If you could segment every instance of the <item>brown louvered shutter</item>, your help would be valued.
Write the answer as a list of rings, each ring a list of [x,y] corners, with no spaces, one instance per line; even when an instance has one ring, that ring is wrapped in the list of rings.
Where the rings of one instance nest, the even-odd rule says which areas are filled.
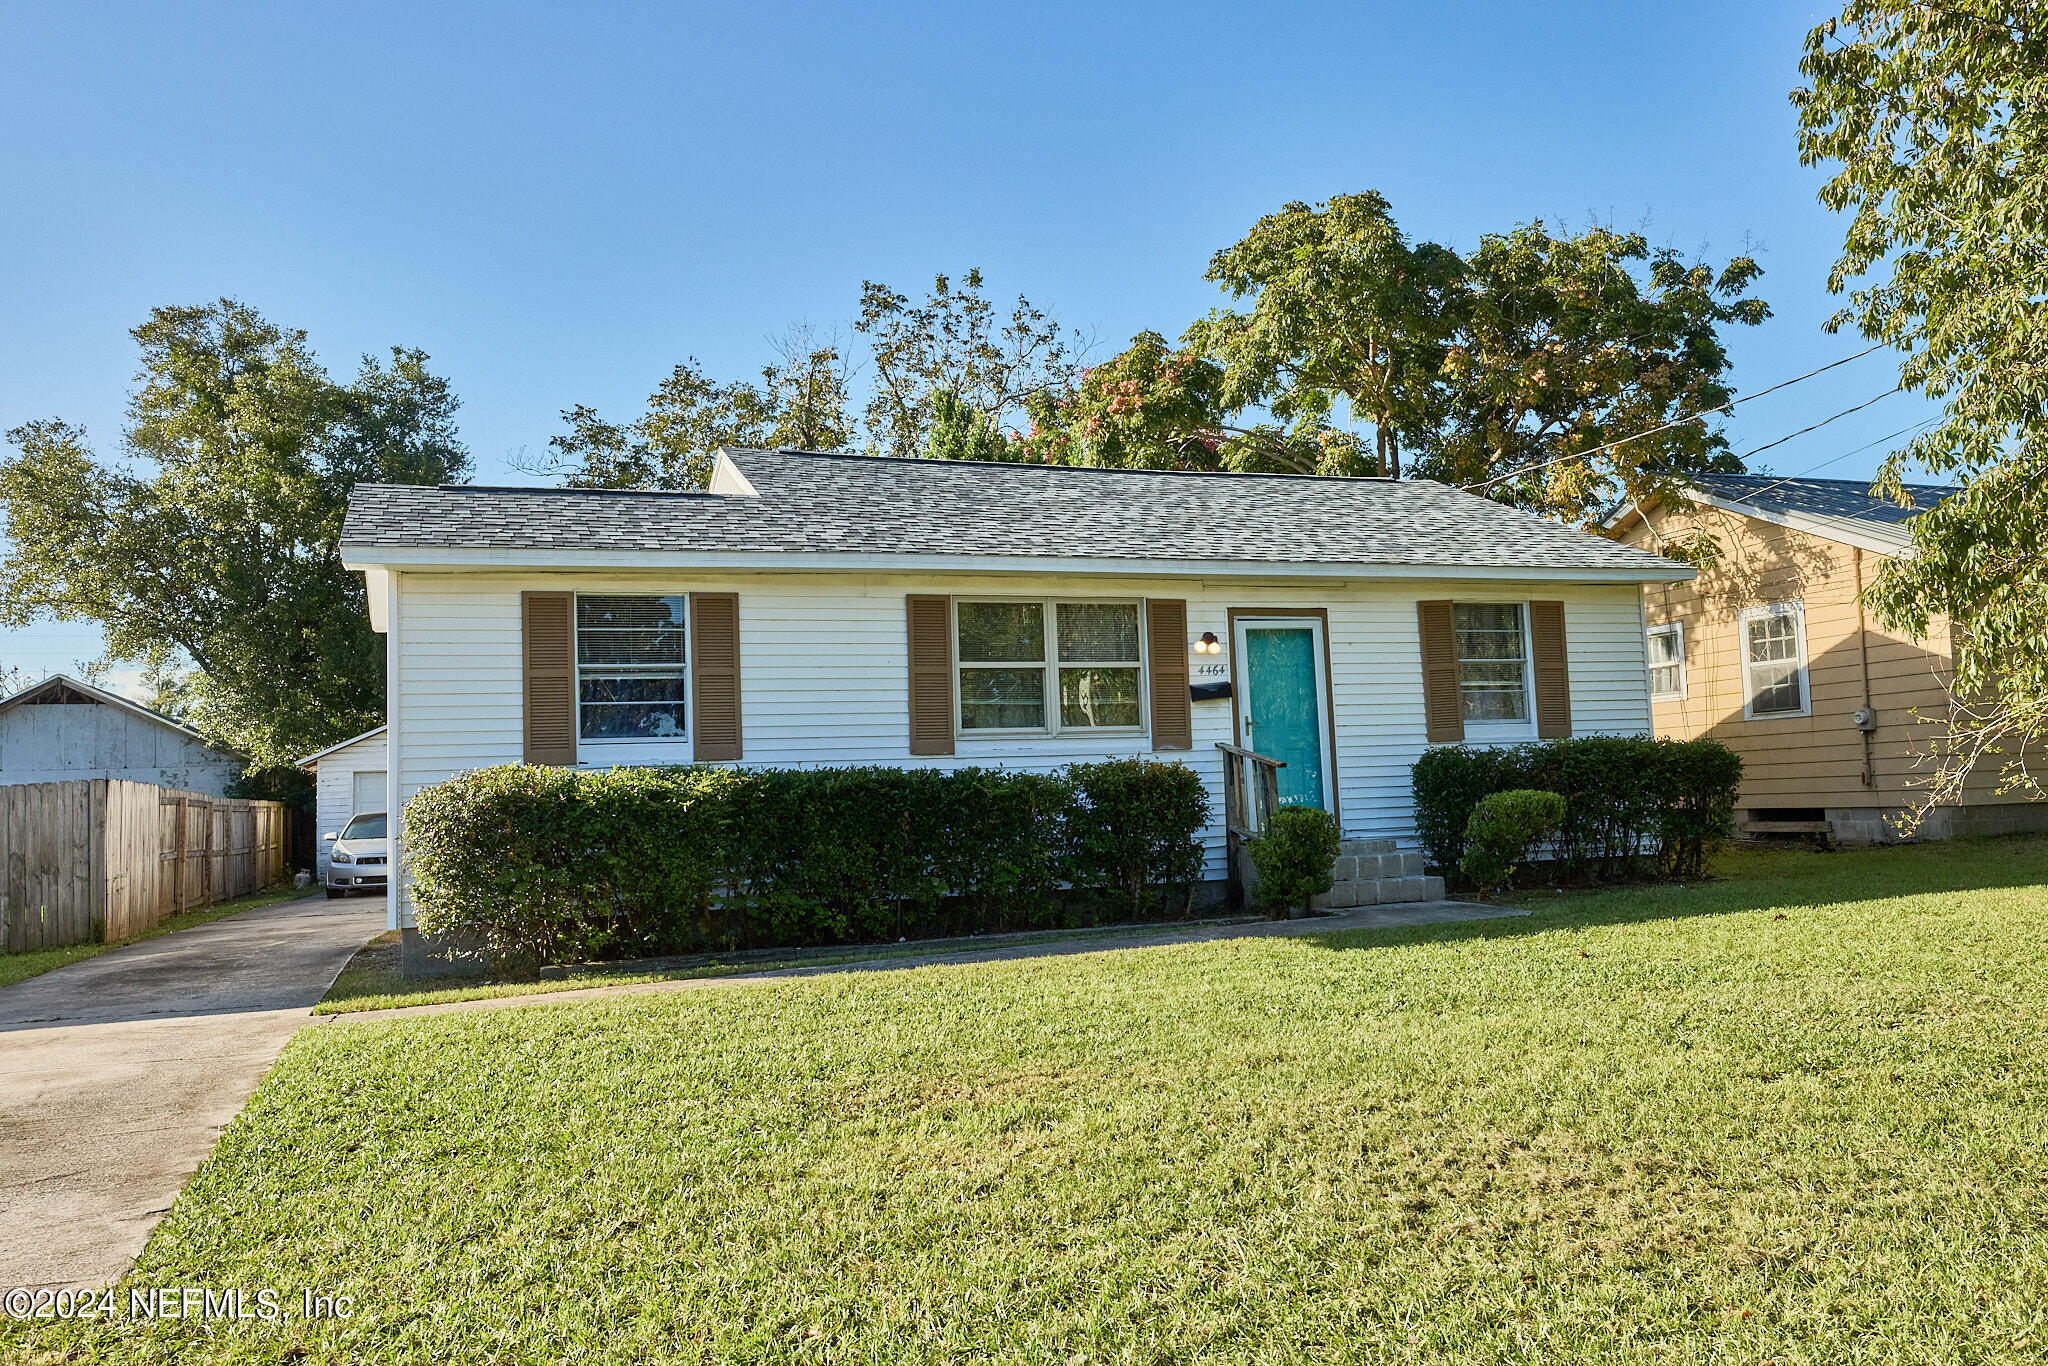
[[[1185,599],[1147,599],[1145,604],[1150,681],[1149,704],[1154,751],[1193,749]]]
[[[528,764],[574,766],[577,761],[576,681],[574,615],[574,594],[567,592],[522,592],[524,699],[524,758]]]
[[[955,753],[952,708],[952,641],[950,600],[945,595],[907,595],[909,751],[912,755],[949,756]]]
[[[1427,741],[1433,743],[1462,741],[1464,737],[1461,697],[1458,678],[1453,607],[1450,601],[1419,601],[1418,609]]]
[[[1537,726],[1539,738],[1565,738],[1572,734],[1564,607],[1562,602],[1533,602],[1528,603]]]
[[[739,760],[742,756],[741,693],[740,689],[738,598],[736,593],[694,593],[689,594],[689,619],[691,698],[693,757],[698,762]]]

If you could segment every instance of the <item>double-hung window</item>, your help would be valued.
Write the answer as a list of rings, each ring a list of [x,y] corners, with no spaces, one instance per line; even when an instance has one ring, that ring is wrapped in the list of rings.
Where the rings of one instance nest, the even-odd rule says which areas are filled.
[[[1646,636],[1649,692],[1653,700],[1682,699],[1686,696],[1686,686],[1682,622],[1649,627]]]
[[[1802,602],[1793,601],[1743,609],[1739,617],[1745,681],[1745,718],[1806,715],[1809,711]]]
[[[957,726],[962,733],[1035,733],[1139,731],[1143,726],[1140,605],[1136,602],[1082,602],[968,599],[955,601]]]
[[[686,640],[687,596],[596,595],[579,593],[576,598],[576,650],[578,670],[578,721],[580,738],[590,742],[686,739]]]
[[[1453,606],[1453,624],[1462,717],[1469,727],[1526,727],[1530,719],[1527,634],[1522,603],[1460,603]]]

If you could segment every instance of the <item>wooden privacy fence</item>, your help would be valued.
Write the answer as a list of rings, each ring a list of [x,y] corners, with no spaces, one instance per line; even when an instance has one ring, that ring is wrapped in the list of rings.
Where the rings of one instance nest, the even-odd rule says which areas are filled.
[[[284,877],[288,844],[287,815],[280,803],[216,797],[121,780],[92,779],[67,782],[0,786],[0,949],[13,952],[85,942],[123,939],[154,927],[171,915],[262,890]]]

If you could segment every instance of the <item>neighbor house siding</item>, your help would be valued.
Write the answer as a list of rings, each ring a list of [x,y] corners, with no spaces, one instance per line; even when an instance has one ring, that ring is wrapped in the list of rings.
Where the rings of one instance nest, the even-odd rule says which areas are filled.
[[[1928,772],[1926,755],[1947,707],[1943,680],[1950,663],[1947,625],[1938,619],[1923,642],[1886,630],[1858,604],[1858,583],[1869,585],[1886,557],[1790,527],[1712,507],[1677,511],[1655,510],[1625,538],[1647,550],[1706,531],[1719,543],[1719,559],[1690,583],[1652,584],[1643,589],[1647,625],[1682,622],[1688,695],[1652,703],[1657,733],[1678,738],[1712,737],[1734,748],[1746,765],[1740,804],[1746,809],[1900,807],[1911,803]],[[1747,719],[1740,614],[1743,608],[1797,600],[1803,604],[1808,665],[1809,715]],[[1878,726],[1867,742],[1852,718],[1865,703],[1866,681]]]
[[[1227,639],[1229,612],[1271,607],[1322,607],[1328,612],[1338,805],[1348,833],[1411,838],[1409,768],[1425,746],[1416,605],[1420,598],[1564,602],[1575,733],[1642,733],[1649,728],[1638,590],[1635,584],[1572,586],[1414,579],[1291,585],[1137,577],[1061,578],[787,574],[565,574],[411,573],[399,577],[392,717],[403,730],[394,747],[398,799],[467,769],[522,760],[520,593],[566,589],[588,593],[737,592],[745,766],[893,765],[992,765],[1042,771],[1073,762],[1134,755],[1186,762],[1202,775],[1220,816],[1222,769],[1215,743],[1233,740],[1232,701],[1195,702],[1191,753],[1154,755],[1150,734],[1034,739],[960,737],[951,757],[909,755],[907,595],[917,593],[1184,599],[1189,638],[1211,631]],[[583,762],[690,762],[687,743],[612,751],[585,747]],[[1209,832],[1207,876],[1222,877],[1222,832]]]
[[[173,727],[115,706],[97,702],[49,703],[27,701],[0,711],[0,783],[15,784],[71,781],[83,779],[118,779],[219,796],[243,768],[244,760],[215,749]]]

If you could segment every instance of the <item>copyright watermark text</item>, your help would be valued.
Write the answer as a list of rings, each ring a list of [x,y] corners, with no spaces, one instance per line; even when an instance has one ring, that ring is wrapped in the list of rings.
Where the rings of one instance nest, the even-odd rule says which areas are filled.
[[[151,1286],[95,1290],[14,1287],[0,1295],[0,1304],[8,1317],[19,1319],[192,1319],[276,1322],[287,1320],[348,1319],[357,1310],[353,1296],[307,1289],[292,1293],[270,1288],[179,1286]]]

